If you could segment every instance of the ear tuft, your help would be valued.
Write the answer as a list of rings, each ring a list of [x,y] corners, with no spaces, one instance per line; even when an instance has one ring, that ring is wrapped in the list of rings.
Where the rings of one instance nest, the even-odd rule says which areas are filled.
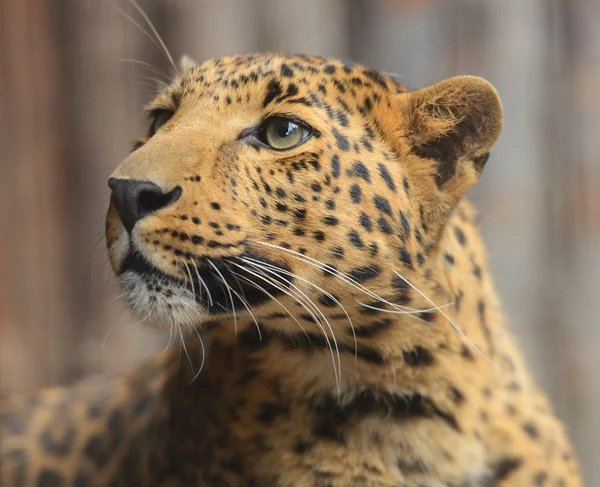
[[[189,55],[185,54],[180,58],[179,65],[179,70],[182,75],[186,73],[193,68],[199,64],[192,58]]]
[[[436,179],[439,187],[448,181],[455,173],[457,165],[465,161],[472,161],[474,167],[479,173],[483,169],[488,153],[498,137],[502,126],[502,108],[498,94],[491,84],[482,78],[470,76],[462,76],[449,79],[409,94],[408,100],[404,106],[406,123],[405,134],[411,143],[413,152],[420,156],[436,160],[438,164]]]

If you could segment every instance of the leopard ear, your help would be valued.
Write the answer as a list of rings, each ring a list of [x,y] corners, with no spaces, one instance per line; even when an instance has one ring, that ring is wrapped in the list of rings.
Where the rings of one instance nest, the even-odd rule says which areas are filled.
[[[185,54],[180,58],[179,64],[179,68],[180,74],[184,74],[190,70],[191,69],[198,65],[198,63],[192,58],[189,55]]]
[[[411,152],[419,157],[435,161],[433,177],[439,190],[453,190],[452,186],[464,186],[474,183],[479,176],[488,157],[489,152],[499,135],[502,124],[502,109],[499,97],[493,86],[482,78],[470,76],[462,76],[448,79],[420,90],[405,95],[402,105],[404,126],[402,132],[409,142]],[[452,180],[458,177],[466,178],[466,181],[454,181],[454,185]]]
[[[442,230],[459,201],[480,176],[491,149],[498,137],[502,126],[502,108],[498,94],[490,83],[478,77],[463,76],[448,79],[418,91],[400,94],[400,126],[394,138],[398,142],[402,141],[400,150],[403,155],[403,163],[413,183],[412,187],[415,198],[419,203],[420,217],[430,243],[437,241]]]

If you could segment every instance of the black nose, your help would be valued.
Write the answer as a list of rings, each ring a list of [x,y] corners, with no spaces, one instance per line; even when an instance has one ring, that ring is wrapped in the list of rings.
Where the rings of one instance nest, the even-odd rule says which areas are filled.
[[[137,222],[145,216],[169,205],[177,200],[181,194],[181,189],[179,186],[168,192],[163,191],[160,187],[150,182],[127,179],[122,179],[110,178],[108,184],[112,191],[114,202],[124,226],[129,234]]]

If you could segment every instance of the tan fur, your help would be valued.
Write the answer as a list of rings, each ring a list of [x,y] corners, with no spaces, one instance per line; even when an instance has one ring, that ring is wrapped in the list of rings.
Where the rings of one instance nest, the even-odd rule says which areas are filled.
[[[186,330],[185,347],[195,368],[203,357],[196,330],[210,333],[212,342],[202,372],[189,366],[179,344],[129,376],[75,388],[43,392],[28,401],[3,405],[1,478],[6,485],[315,486],[489,486],[581,486],[577,465],[563,428],[532,379],[503,318],[471,207],[462,197],[479,176],[502,125],[502,111],[498,95],[488,82],[471,76],[453,78],[410,94],[389,78],[361,67],[323,58],[266,54],[213,60],[194,67],[187,58],[179,78],[148,107],[175,112],[155,134],[147,132],[136,149],[112,174],[113,179],[152,182],[165,194],[181,193],[172,203],[148,211],[126,234],[121,204],[114,195],[107,219],[107,239],[112,263],[131,308],[158,330]],[[293,117],[314,129],[314,136],[289,151],[274,151],[257,142],[248,130],[274,115]],[[154,271],[133,269],[131,244]],[[222,277],[249,302],[248,308],[218,285]],[[211,306],[195,273],[207,280],[220,306]],[[275,276],[288,293],[270,287]]]

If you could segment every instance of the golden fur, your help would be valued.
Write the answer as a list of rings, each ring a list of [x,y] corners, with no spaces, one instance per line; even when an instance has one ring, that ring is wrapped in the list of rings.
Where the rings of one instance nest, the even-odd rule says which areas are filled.
[[[130,307],[157,329],[185,332],[185,347],[195,368],[205,359],[202,372],[188,366],[179,344],[129,376],[74,388],[43,392],[17,406],[4,405],[1,474],[3,485],[318,486],[500,486],[580,486],[581,482],[571,447],[544,394],[537,388],[502,317],[472,208],[462,197],[480,175],[502,125],[502,109],[495,88],[480,78],[462,76],[411,93],[388,77],[358,65],[317,57],[265,54],[224,58],[195,65],[187,59],[184,73],[148,106],[156,121],[110,178],[113,192],[106,233],[111,261]],[[297,147],[276,152],[260,141],[260,125],[273,116],[289,117],[309,127],[312,135]],[[206,355],[200,346],[199,332],[212,336]]]

